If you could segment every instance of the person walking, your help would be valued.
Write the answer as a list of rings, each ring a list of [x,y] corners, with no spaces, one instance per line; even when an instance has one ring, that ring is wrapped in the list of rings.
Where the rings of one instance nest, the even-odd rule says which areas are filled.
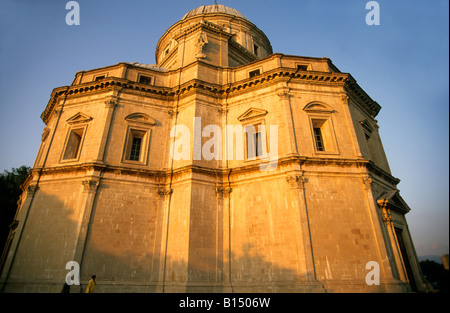
[[[96,282],[95,283],[96,275],[93,275],[91,279],[88,284],[87,288],[86,289],[86,293],[93,293],[95,288]]]

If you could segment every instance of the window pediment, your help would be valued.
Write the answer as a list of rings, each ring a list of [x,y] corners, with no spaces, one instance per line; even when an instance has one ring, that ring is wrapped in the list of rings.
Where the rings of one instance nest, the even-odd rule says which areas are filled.
[[[335,110],[328,105],[324,103],[320,102],[311,102],[304,107],[303,110],[309,113],[328,113],[328,114],[336,112]]]
[[[80,112],[79,112],[67,120],[66,121],[67,123],[72,125],[73,124],[85,123],[91,121],[93,118],[87,115]]]
[[[148,125],[150,125],[152,126],[156,124],[156,121],[152,118],[146,114],[142,113],[135,113],[128,115],[125,119],[126,121],[136,123]]]
[[[405,214],[410,211],[409,207],[400,195],[398,190],[393,190],[389,192],[384,192],[377,200],[378,205],[381,207],[385,207],[389,209],[391,209],[398,212],[402,214]]]
[[[265,116],[268,112],[268,111],[261,109],[253,108],[251,108],[249,109],[237,118],[241,122],[257,118],[261,118]]]
[[[370,135],[374,130],[373,128],[370,124],[367,119],[360,121],[361,126],[363,127],[364,131]]]

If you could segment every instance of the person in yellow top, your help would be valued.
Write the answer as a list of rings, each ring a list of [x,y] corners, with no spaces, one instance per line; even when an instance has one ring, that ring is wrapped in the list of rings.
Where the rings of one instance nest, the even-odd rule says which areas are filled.
[[[91,279],[88,284],[88,285],[86,289],[86,293],[93,293],[95,288],[96,282],[95,284],[96,275],[93,275]]]

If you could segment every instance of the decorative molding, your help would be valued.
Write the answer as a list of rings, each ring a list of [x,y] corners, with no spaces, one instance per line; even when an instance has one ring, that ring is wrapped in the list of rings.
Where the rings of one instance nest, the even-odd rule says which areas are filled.
[[[207,34],[205,32],[201,31],[197,39],[197,52],[194,56],[198,59],[204,59],[206,58],[206,54],[204,53],[203,52],[203,48],[208,42]]]
[[[277,93],[277,95],[281,98],[289,98],[290,96],[290,88],[284,88],[280,90]]]
[[[265,116],[268,112],[268,111],[261,109],[254,108],[250,108],[237,118],[241,122],[256,118],[261,118]]]
[[[391,215],[389,211],[387,210],[383,210],[382,214],[382,218],[383,222],[386,226],[389,226],[394,220]]]
[[[118,101],[113,99],[107,99],[109,100],[105,100],[104,103],[106,108],[113,108],[117,105]]]
[[[173,189],[170,189],[170,190],[166,188],[158,188],[157,191],[158,194],[161,198],[166,197],[172,194],[173,193]]]
[[[31,196],[35,194],[35,192],[39,189],[37,185],[28,185],[27,188],[27,196]]]
[[[307,104],[303,109],[305,111],[309,113],[325,113],[329,114],[337,112],[333,109],[333,108],[326,104],[321,102],[314,101]]]
[[[41,142],[44,142],[47,138],[50,132],[50,128],[46,127],[43,130],[43,132],[41,138]]]
[[[362,182],[366,190],[370,190],[371,188],[371,184],[372,186],[373,181],[371,177],[363,177],[362,180]]]
[[[66,120],[67,123],[72,125],[74,124],[78,124],[90,122],[93,118],[83,113],[79,112],[70,118]]]
[[[288,176],[286,177],[286,181],[290,184],[291,188],[299,188],[304,189],[304,183],[308,183],[308,179],[302,176],[294,175],[296,176]]]
[[[98,181],[90,180],[84,180],[86,181],[82,181],[82,184],[84,188],[85,193],[86,192],[95,192],[98,186]]]
[[[410,210],[409,206],[407,204],[400,195],[399,190],[395,189],[394,190],[388,191],[383,192],[376,200],[379,207],[384,210],[395,211],[403,215],[409,212]]]
[[[374,130],[374,129],[370,124],[367,119],[365,119],[359,122],[364,130],[367,134],[368,135],[370,136]]]
[[[136,123],[150,125],[152,126],[156,124],[156,121],[152,118],[146,114],[142,113],[134,113],[129,115],[124,119],[128,122],[131,122]]]
[[[226,109],[219,107],[218,110],[219,113],[222,114],[226,114],[228,111],[228,109]]]
[[[218,199],[229,198],[231,191],[232,193],[232,188],[227,188],[217,187],[216,189],[217,197]]]

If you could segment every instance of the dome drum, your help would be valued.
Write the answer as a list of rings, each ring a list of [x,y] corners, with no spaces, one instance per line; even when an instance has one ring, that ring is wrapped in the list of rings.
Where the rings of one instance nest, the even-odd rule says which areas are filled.
[[[158,42],[155,56],[158,66],[170,69],[175,69],[200,59],[213,65],[225,67],[234,67],[246,64],[255,60],[263,58],[273,53],[271,45],[266,35],[237,10],[220,5],[203,6],[188,13],[178,22],[168,29]],[[245,57],[236,57],[238,51],[244,52]],[[244,49],[232,49],[237,46]],[[184,45],[183,49],[179,49]]]

